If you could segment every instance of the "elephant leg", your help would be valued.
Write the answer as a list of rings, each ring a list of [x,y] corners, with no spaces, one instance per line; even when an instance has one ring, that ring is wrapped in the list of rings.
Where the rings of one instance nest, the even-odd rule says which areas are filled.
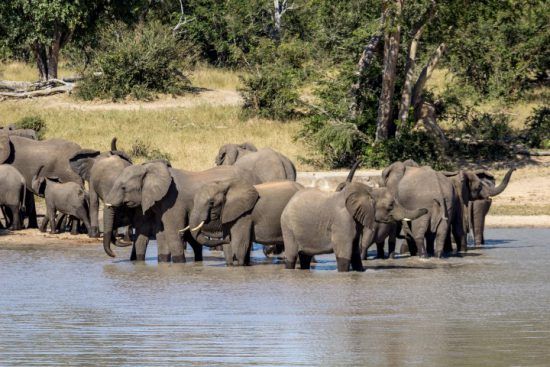
[[[338,272],[349,272],[350,263],[350,259],[348,259],[336,257],[337,267]]]
[[[90,197],[90,209],[89,207],[90,227],[88,233],[89,237],[94,238],[100,238],[99,227],[99,198],[91,183],[90,185],[89,195]]]
[[[145,261],[146,252],[149,240],[148,236],[143,234],[138,234],[136,239],[134,242],[133,251],[133,255],[135,252],[135,258],[132,260],[139,261]]]
[[[371,246],[368,246],[361,249],[361,257],[363,260],[367,260],[368,256],[368,248]]]
[[[389,234],[388,241],[388,258],[395,258],[396,252],[395,254],[396,244],[396,235],[395,230],[391,230]]]
[[[165,238],[165,236],[164,232],[159,231],[156,235],[157,242],[158,246],[158,261],[159,263],[166,262],[170,262],[171,260],[171,255],[168,243]],[[183,255],[183,259],[185,259],[185,255]]]
[[[79,233],[79,221],[77,218],[73,217],[71,217],[70,220],[71,235],[78,235]]]
[[[8,221],[7,220],[5,210],[3,206],[4,205],[0,205],[0,213],[4,219],[4,222]],[[5,229],[4,223],[0,219],[0,229]]]
[[[78,220],[76,220],[77,224],[78,224],[79,220],[83,223],[86,229],[86,232],[89,234],[91,230],[91,224],[89,218],[88,213],[85,207],[80,207],[77,212],[77,216]],[[78,225],[77,226],[76,230],[78,234]],[[73,224],[73,228],[74,230],[74,226]]]
[[[426,251],[429,256],[433,256],[435,251],[435,245],[434,247],[435,241],[435,234],[431,233],[432,232],[427,232],[425,236],[426,250]]]
[[[194,261],[197,262],[203,261],[203,246],[190,236],[187,242],[191,247],[193,251],[194,255]],[[182,250],[183,252],[183,248],[182,246]]]
[[[306,270],[310,269],[312,257],[311,255],[308,255],[302,252],[299,252],[299,255],[300,267],[302,270]]]
[[[232,250],[236,258],[237,262],[239,266],[249,265],[250,259],[251,240],[252,224],[250,215],[248,215],[238,219],[232,226],[230,231],[231,233],[231,242]],[[248,264],[247,261],[247,256],[248,258]]]
[[[34,193],[33,192],[27,189],[26,196],[26,201],[25,205],[28,218],[28,228],[38,228],[37,217],[34,195]]]
[[[457,226],[452,225],[447,237],[450,238],[451,231],[453,233],[452,234],[456,244],[456,252],[467,252],[467,237],[463,230],[463,227],[459,225]],[[445,252],[447,253],[451,253],[452,251],[452,246],[450,252],[446,247]]]
[[[232,245],[230,244],[224,244],[223,247],[224,256],[226,263],[227,266],[233,266],[234,256],[232,249]]]
[[[439,258],[443,258],[445,255],[444,249],[445,245],[445,241],[448,236],[449,229],[448,226],[446,226],[440,225],[436,234],[435,239],[435,257]]]
[[[419,257],[426,258],[429,256],[426,250],[425,241],[426,234],[428,233],[428,228],[430,219],[427,215],[421,220],[416,220],[412,222],[412,226],[411,230],[414,237],[414,244],[416,247],[417,251],[415,252]],[[411,248],[411,244],[409,242],[409,249],[411,253],[411,256],[414,256]]]
[[[20,207],[18,203],[17,205],[13,205],[9,206],[9,208],[12,213],[12,221],[10,229],[15,230],[20,230],[21,228],[21,220]]]
[[[294,235],[290,229],[285,228],[285,224],[281,223],[282,227],[282,231],[285,250],[285,269],[295,269],[298,253],[298,246],[295,240]]]
[[[351,266],[353,271],[358,271],[363,273],[364,269],[361,257],[361,248],[359,241],[357,241],[357,242],[354,246],[351,257]]]
[[[53,206],[49,205],[48,205],[47,209],[47,213],[49,220],[52,234],[57,234],[58,232],[57,228],[56,215],[56,210]]]
[[[376,259],[385,259],[385,255],[384,248],[385,242],[383,241],[378,241],[377,243],[376,241],[377,253]]]
[[[45,215],[42,220],[39,228],[40,232],[46,232],[47,230],[47,226],[49,222],[48,216],[46,215]]]

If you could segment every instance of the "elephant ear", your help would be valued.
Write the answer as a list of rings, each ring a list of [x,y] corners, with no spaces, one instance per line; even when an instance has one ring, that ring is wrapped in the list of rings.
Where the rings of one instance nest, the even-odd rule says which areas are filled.
[[[375,213],[374,200],[371,194],[364,184],[356,183],[348,183],[346,190],[346,199],[345,204],[348,211],[357,222],[368,228],[374,228],[374,223]]]
[[[0,164],[2,164],[7,161],[10,156],[11,152],[11,145],[8,133],[0,133]]]
[[[381,183],[383,183],[385,187],[386,186],[390,177],[390,175],[394,175],[399,178],[399,180],[402,178],[405,172],[406,166],[403,162],[394,162],[389,166],[384,169],[381,175],[382,178]]]
[[[110,154],[114,156],[117,156],[122,159],[126,161],[131,164],[133,164],[133,163],[130,157],[123,151],[117,150],[113,151],[114,150],[110,151]]]
[[[68,160],[72,170],[85,180],[89,182],[91,169],[95,162],[95,158],[99,156],[100,152],[96,150],[86,149],[77,152]]]
[[[245,150],[253,152],[257,152],[259,150],[253,144],[249,142],[244,142],[246,143],[239,144],[238,147]]]
[[[172,182],[172,177],[167,165],[161,162],[157,162],[153,163],[144,163],[145,173],[142,182],[142,209],[144,214],[148,210],[158,201],[165,197],[169,189]]]
[[[222,223],[228,223],[234,221],[239,217],[249,211],[252,210],[259,198],[259,193],[253,186],[242,181],[234,181],[229,186],[226,195],[224,207],[222,213]]]
[[[32,178],[31,185],[32,191],[33,191],[38,195],[42,197],[44,196],[46,185],[46,181],[45,177],[41,176],[36,176],[36,175]]]

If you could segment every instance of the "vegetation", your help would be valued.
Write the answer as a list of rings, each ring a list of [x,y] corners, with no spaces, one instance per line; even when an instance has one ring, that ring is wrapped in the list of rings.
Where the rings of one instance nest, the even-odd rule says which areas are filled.
[[[15,127],[21,129],[31,129],[35,131],[37,139],[40,140],[44,139],[46,131],[46,124],[44,120],[39,116],[35,115],[27,116],[21,118],[14,123]]]

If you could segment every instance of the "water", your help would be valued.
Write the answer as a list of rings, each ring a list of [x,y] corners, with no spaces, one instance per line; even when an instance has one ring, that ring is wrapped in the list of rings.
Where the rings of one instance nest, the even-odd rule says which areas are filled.
[[[246,268],[226,268],[221,261],[221,253],[206,253],[206,262],[169,265],[156,263],[154,248],[144,265],[126,262],[127,254],[118,249],[119,257],[113,260],[104,255],[101,245],[73,247],[0,246],[0,365],[157,365],[215,366],[219,365],[308,366],[380,365],[385,366],[418,365],[458,366],[475,365],[510,365],[549,366],[550,360],[550,230],[510,230],[489,230],[487,249],[470,251],[467,257],[424,261],[409,259],[366,262],[368,269],[365,273],[337,274],[333,255],[323,256],[314,271],[285,271],[282,264],[265,260],[259,252],[252,258],[257,265]]]

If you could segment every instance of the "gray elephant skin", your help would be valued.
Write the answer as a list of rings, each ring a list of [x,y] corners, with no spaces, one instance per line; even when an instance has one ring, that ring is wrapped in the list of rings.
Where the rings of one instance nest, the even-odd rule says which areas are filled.
[[[411,254],[426,257],[433,254],[438,257],[443,257],[448,233],[451,229],[451,223],[456,223],[453,227],[458,238],[464,234],[458,232],[462,226],[459,222],[463,219],[455,213],[458,200],[456,191],[451,181],[444,175],[428,167],[417,167],[413,165],[407,165],[402,162],[395,162],[382,172],[381,183],[393,194],[397,201],[407,209],[424,208],[428,209],[428,214],[412,221],[409,226],[404,224],[403,229],[408,240]]]
[[[150,215],[158,244],[158,262],[185,262],[184,246],[179,232],[188,225],[189,216],[193,208],[194,195],[204,185],[225,179],[240,178],[250,183],[254,183],[257,179],[252,173],[233,166],[222,166],[199,172],[192,172],[171,168],[164,162],[153,162],[140,165],[133,165],[125,168],[115,182],[113,187],[107,197],[107,201],[105,205],[113,207],[125,207],[134,208],[141,207],[143,214]],[[194,249],[195,261],[202,261],[202,244],[186,232],[183,239]],[[113,230],[106,224],[105,231]],[[111,251],[110,248],[105,248],[106,252]]]
[[[56,178],[52,178],[41,176],[34,176],[32,183],[32,188],[41,196],[45,197],[47,211],[47,215],[44,219],[45,223],[49,222],[51,226],[51,233],[57,233],[56,213],[58,211],[76,218],[83,222],[88,232],[90,229],[90,224],[88,211],[89,205],[89,196],[79,184],[72,182],[62,183]],[[42,224],[42,228],[46,229],[46,224]]]
[[[62,139],[55,139],[40,141],[33,140],[23,137],[4,134],[0,134],[0,164],[9,164],[18,169],[25,179],[27,187],[30,191],[33,177],[37,175],[40,169],[42,169],[41,175],[48,177],[57,177],[63,182],[74,182],[82,186],[83,181],[71,168],[69,164],[69,158],[82,148],[79,145]],[[27,192],[26,199],[26,207],[29,218],[29,227],[33,228],[37,228],[36,212],[32,192]]]
[[[21,211],[24,209],[26,192],[27,191],[26,182],[22,174],[14,167],[10,165],[2,164],[0,167],[0,206],[9,208],[10,212],[9,216],[5,211],[4,215],[6,222],[6,226],[10,226],[10,229],[14,230],[18,230],[22,228],[21,215]],[[11,219],[11,223],[8,223],[8,219]]]
[[[233,165],[252,172],[259,178],[257,183],[261,183],[285,180],[296,181],[296,170],[294,164],[284,155],[270,148],[265,148],[257,149],[252,143],[244,143],[242,144],[226,144],[221,147],[215,161],[216,165]]]
[[[252,185],[241,179],[231,179],[206,185],[197,192],[194,198],[194,206],[190,216],[190,223],[191,231],[197,237],[205,236],[209,239],[219,239],[224,244],[224,252],[227,265],[233,265],[235,257],[239,266],[250,265],[250,252],[253,242],[268,246],[283,245],[283,240],[280,222],[282,213],[286,205],[295,193],[304,188],[303,186],[293,181],[283,181]],[[218,240],[211,245],[218,245]]]
[[[299,255],[301,269],[309,269],[312,256],[319,254],[335,253],[338,272],[344,272],[349,271],[350,263],[353,270],[363,271],[361,255],[361,238],[365,229],[374,230],[375,222],[388,223],[404,219],[406,215],[413,219],[425,214],[428,210],[422,209],[407,211],[399,206],[388,206],[384,202],[377,203],[374,198],[369,187],[360,183],[351,182],[347,184],[343,190],[335,193],[326,192],[316,189],[304,189],[295,194],[285,208],[281,217],[281,224],[285,247],[286,269],[294,269]]]

